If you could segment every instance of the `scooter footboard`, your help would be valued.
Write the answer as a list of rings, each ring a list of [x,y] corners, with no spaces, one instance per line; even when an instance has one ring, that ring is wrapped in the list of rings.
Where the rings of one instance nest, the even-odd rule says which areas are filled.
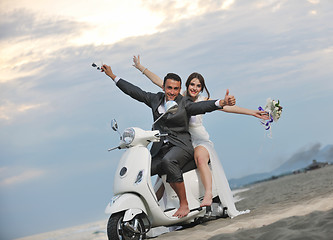
[[[124,193],[126,194],[116,195],[107,206],[105,210],[106,215],[107,214],[112,214],[118,212],[129,210],[132,210],[127,213],[132,213],[129,215],[133,215],[132,217],[142,212],[144,212],[147,216],[147,210],[141,198],[137,195],[130,193]],[[127,215],[127,218],[131,218],[131,216]]]

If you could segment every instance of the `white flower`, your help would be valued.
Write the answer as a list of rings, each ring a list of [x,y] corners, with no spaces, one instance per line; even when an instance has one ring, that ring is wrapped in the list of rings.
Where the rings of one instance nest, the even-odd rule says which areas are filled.
[[[280,105],[279,100],[277,101],[273,100],[270,98],[268,98],[266,102],[266,106],[265,106],[264,110],[269,113],[269,115],[274,119],[272,120],[277,121],[281,116],[282,111],[282,107]]]

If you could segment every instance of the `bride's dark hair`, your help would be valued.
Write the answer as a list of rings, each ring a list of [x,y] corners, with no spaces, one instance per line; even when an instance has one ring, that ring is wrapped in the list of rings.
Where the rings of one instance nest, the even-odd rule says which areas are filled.
[[[188,90],[188,88],[192,79],[196,78],[200,81],[201,87],[201,92],[205,91],[204,90],[207,92],[207,96],[208,100],[210,98],[210,94],[205,84],[205,82],[204,78],[200,73],[194,72],[191,74],[190,74],[185,84],[186,86],[186,95],[189,95]]]

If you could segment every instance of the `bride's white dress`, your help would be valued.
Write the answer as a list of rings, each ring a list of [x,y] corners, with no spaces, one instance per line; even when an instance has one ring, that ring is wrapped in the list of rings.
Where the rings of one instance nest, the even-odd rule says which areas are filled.
[[[213,143],[209,139],[209,135],[204,126],[203,125],[203,121],[202,119],[203,115],[197,115],[191,117],[189,127],[189,131],[191,135],[192,143],[194,148],[198,146],[202,146],[206,148],[209,153],[212,170],[212,176],[216,185],[219,197],[221,202],[224,207],[227,207],[227,211],[228,215],[232,218],[236,216],[241,214],[248,213],[250,210],[242,211],[238,211],[235,206],[233,196],[227,179],[221,163],[215,150]],[[199,96],[196,101],[201,101],[205,100],[204,96]]]

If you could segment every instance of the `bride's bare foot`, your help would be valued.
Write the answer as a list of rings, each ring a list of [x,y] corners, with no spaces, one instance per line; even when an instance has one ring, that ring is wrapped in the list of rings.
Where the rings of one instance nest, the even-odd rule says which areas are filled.
[[[172,215],[175,217],[181,218],[187,216],[190,211],[188,207],[188,205],[182,205],[184,206],[180,206],[179,209]]]
[[[212,194],[208,194],[206,193],[202,202],[201,203],[200,207],[211,206],[212,202],[212,196],[213,198]]]

